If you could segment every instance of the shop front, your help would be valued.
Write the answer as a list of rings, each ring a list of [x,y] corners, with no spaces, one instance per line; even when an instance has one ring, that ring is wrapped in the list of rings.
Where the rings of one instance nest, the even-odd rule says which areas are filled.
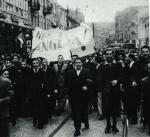
[[[9,55],[13,53],[18,53],[22,52],[22,51],[24,47],[26,42],[25,43],[26,38],[24,36],[27,34],[31,35],[31,24],[29,19],[21,18],[16,15],[10,14],[11,13],[6,13],[2,11],[0,11],[0,54],[3,55],[1,54]]]

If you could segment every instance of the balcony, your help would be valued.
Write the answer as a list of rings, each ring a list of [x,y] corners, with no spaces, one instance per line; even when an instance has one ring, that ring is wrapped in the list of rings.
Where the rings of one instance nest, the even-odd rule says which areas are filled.
[[[46,6],[43,6],[43,14],[46,15],[51,14],[53,9],[53,5],[51,4],[50,4]]]
[[[33,2],[31,6],[31,12],[36,12],[40,10],[40,3],[38,2]]]

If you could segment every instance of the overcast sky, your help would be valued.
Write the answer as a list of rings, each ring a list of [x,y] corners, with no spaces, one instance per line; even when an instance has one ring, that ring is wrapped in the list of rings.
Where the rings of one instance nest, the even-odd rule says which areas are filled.
[[[143,5],[147,5],[149,4],[149,0],[57,0],[57,2],[61,5],[66,8],[68,4],[69,9],[70,8],[75,8],[73,9],[80,8],[83,13],[84,13],[85,17],[85,21],[88,22],[109,22],[114,21],[114,18],[117,10],[118,11],[123,10],[125,8],[129,6],[136,6]]]

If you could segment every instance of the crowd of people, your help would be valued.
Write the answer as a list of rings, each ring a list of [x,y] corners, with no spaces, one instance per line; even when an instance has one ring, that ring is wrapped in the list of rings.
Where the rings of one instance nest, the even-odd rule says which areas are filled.
[[[9,137],[9,130],[8,126],[10,121],[15,126],[17,118],[22,117],[32,117],[33,126],[37,128],[42,129],[48,122],[54,114],[61,115],[65,110],[66,102],[68,101],[71,108],[71,116],[74,122],[75,131],[74,136],[80,136],[81,123],[85,123],[85,129],[89,129],[90,125],[89,126],[88,114],[94,111],[98,114],[99,120],[106,120],[106,124],[105,133],[118,132],[117,123],[117,118],[120,117],[122,111],[126,114],[131,124],[137,124],[139,117],[144,127],[148,127],[148,131],[150,134],[150,113],[149,109],[150,103],[150,50],[148,46],[144,46],[139,49],[121,49],[116,50],[109,48],[95,52],[94,54],[80,58],[76,55],[72,55],[72,61],[65,61],[62,55],[58,55],[58,61],[48,63],[47,59],[39,57],[40,58],[31,58],[28,56],[24,57],[17,54],[6,56],[2,55],[0,59],[0,70],[1,74],[0,79],[0,137]],[[138,115],[140,111],[140,116]]]

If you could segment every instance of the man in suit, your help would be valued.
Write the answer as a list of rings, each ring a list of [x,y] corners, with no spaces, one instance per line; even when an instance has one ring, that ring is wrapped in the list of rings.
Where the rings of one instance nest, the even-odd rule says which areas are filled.
[[[47,118],[51,119],[51,117],[55,109],[55,104],[56,104],[55,100],[56,96],[55,98],[55,93],[58,92],[57,87],[58,82],[55,71],[54,70],[54,69],[48,66],[48,62],[47,59],[44,58],[42,61],[43,78],[43,91],[45,95],[46,103],[45,105],[47,114]]]
[[[143,98],[143,105],[142,103],[143,107],[143,112],[144,122],[144,126],[148,125],[148,131],[150,135],[150,113],[149,109],[150,105],[150,58],[149,58],[146,64],[147,72],[148,70],[148,75],[146,77],[142,78],[141,83]]]
[[[67,93],[65,88],[66,74],[67,64],[64,63],[64,59],[62,55],[58,55],[58,63],[56,64],[54,64],[54,68],[57,78],[58,82],[57,87],[58,91],[55,91],[57,104],[56,107],[55,112],[56,110],[56,114],[58,114],[58,115],[62,113],[64,110],[64,109],[66,102],[66,97]]]
[[[93,110],[96,112],[98,111],[97,100],[97,92],[95,88],[93,87],[92,87],[90,92],[88,93],[90,94],[89,97],[90,95],[89,102],[89,110],[90,114]],[[90,71],[92,78],[93,80],[95,76],[96,67],[94,63],[94,61],[95,57],[91,55],[90,55],[87,62],[85,63],[84,67]]]
[[[45,95],[43,91],[43,71],[39,66],[39,61],[36,57],[34,60],[33,58],[32,65],[33,67],[31,71],[30,79],[31,97],[31,103],[33,119],[33,125],[35,126],[37,125],[39,129],[42,129],[44,124],[45,124],[44,117],[45,117],[44,114],[46,114],[44,104],[45,106]]]
[[[92,83],[91,77],[89,71],[83,68],[83,64],[80,58],[76,58],[75,63],[75,68],[70,71],[68,75],[68,85],[69,91],[72,110],[73,118],[74,122],[75,130],[74,136],[79,136],[80,134],[81,123],[82,121],[85,125],[85,129],[87,129],[89,128],[88,115],[88,92],[90,87]]]
[[[104,103],[104,107],[106,119],[107,124],[105,129],[105,133],[110,133],[112,128],[113,133],[114,132],[119,132],[119,130],[117,128],[117,121],[116,119],[118,115],[119,117],[120,111],[120,80],[121,68],[122,68],[120,64],[118,64],[114,61],[113,60],[113,51],[111,49],[107,49],[105,52],[106,56],[106,61],[104,65],[103,64],[102,73],[102,78],[101,82],[102,88],[102,96]],[[112,117],[113,119],[113,125],[111,125],[111,123],[110,118]]]
[[[21,115],[21,108],[22,110],[21,101],[21,97],[22,95],[20,91],[19,87],[18,83],[19,85],[20,71],[20,66],[19,57],[18,55],[14,55],[12,59],[12,65],[9,69],[10,77],[9,77],[12,83],[13,88],[15,96],[16,104],[16,112],[17,110],[16,115],[16,117],[20,117]]]
[[[26,116],[30,114],[29,105],[30,89],[29,83],[30,79],[30,76],[31,70],[28,66],[27,68],[27,64],[26,60],[22,60],[20,70],[19,69],[20,75],[18,79],[18,85],[17,83],[18,87],[17,88],[19,92],[20,97],[19,95],[19,97],[20,111],[22,112],[20,112],[21,116]]]
[[[101,75],[102,77],[101,71],[102,73],[102,65],[103,67],[102,61],[103,61],[102,57],[98,56],[96,58],[95,56],[95,61],[96,67],[94,79],[95,91],[95,103],[97,103],[98,110],[99,120],[103,120],[104,118],[104,112],[102,102],[102,89],[101,82],[102,78]]]
[[[132,124],[136,124],[137,122],[137,111],[139,99],[139,82],[138,78],[140,74],[138,68],[139,70],[138,66],[139,68],[139,63],[136,58],[137,54],[135,51],[134,53],[130,53],[129,56],[130,61],[129,65],[124,68],[126,68],[126,72],[124,73],[128,74],[127,73],[129,74],[125,77],[128,77],[128,79],[126,79],[126,87],[125,85],[126,93],[127,105],[126,112],[127,110],[127,115]]]
[[[71,61],[68,65],[66,70],[65,83],[65,87],[67,87],[69,81],[68,80],[68,76],[70,75],[68,75],[70,71],[73,71],[71,70],[75,69],[75,59],[78,58],[78,55],[72,55],[71,57]],[[67,91],[69,100],[69,104],[72,105],[70,99],[70,92],[68,90],[67,88]],[[73,115],[71,111],[71,117],[73,120]]]

